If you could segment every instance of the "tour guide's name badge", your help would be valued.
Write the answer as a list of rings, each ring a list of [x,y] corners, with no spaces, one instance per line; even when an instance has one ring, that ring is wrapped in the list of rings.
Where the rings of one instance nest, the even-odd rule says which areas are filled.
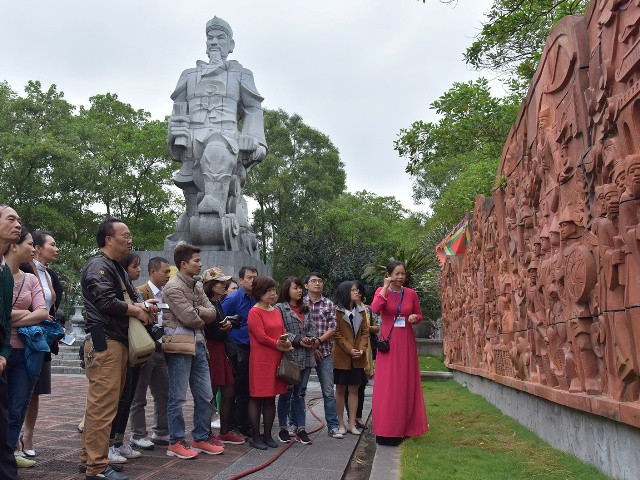
[[[396,318],[394,324],[395,327],[405,327],[406,325],[406,321],[405,317],[400,316]]]

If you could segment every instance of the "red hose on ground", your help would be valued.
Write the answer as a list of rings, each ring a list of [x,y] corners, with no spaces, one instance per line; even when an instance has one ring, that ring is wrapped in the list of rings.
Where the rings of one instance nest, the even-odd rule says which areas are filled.
[[[229,480],[237,480],[257,472],[265,468],[274,462],[278,458],[296,442],[293,440],[281,448],[279,452],[271,458],[262,464],[251,469],[241,473],[229,478]],[[322,397],[320,397],[309,400],[307,404],[307,408],[315,418],[319,421],[321,425],[317,428],[308,432],[310,435],[322,429],[325,425],[324,421],[311,409],[315,404],[311,403],[318,400]]]

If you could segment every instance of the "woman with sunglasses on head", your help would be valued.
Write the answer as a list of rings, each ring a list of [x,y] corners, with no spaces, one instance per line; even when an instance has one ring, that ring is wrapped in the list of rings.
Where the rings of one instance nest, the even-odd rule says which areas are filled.
[[[392,261],[387,266],[383,286],[376,291],[371,307],[373,312],[381,314],[381,339],[389,339],[389,349],[384,353],[379,347],[376,359],[376,369],[372,400],[372,425],[378,444],[398,446],[405,437],[421,435],[428,430],[428,426],[417,356],[417,347],[412,326],[422,320],[422,314],[418,297],[415,291],[404,286],[406,275],[405,265],[398,261]]]
[[[360,435],[361,431],[355,425],[355,414],[349,418],[349,426],[345,428],[344,417],[345,395],[348,388],[349,393],[349,408],[350,412],[356,412],[358,401],[358,387],[367,381],[364,370],[366,363],[365,351],[369,340],[369,325],[366,319],[365,308],[359,305],[360,293],[355,281],[346,281],[339,285],[336,295],[336,330],[333,338],[334,342],[332,352],[334,371],[334,382],[336,386],[336,403],[340,433],[350,432],[355,435]]]

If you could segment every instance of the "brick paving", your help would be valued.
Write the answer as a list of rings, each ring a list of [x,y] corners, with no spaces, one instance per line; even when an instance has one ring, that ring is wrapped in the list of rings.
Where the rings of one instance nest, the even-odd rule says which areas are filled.
[[[35,467],[27,469],[19,469],[21,480],[80,480],[86,477],[78,472],[79,457],[81,446],[81,435],[76,428],[84,413],[87,385],[86,377],[79,375],[54,375],[52,383],[52,395],[41,395],[39,415],[34,436],[34,448],[37,454]],[[132,480],[141,480],[160,479],[167,480],[206,479],[211,478],[237,460],[252,448],[246,445],[227,445],[223,455],[199,455],[195,460],[184,460],[166,456],[166,447],[156,447],[151,451],[143,451],[142,457],[128,461],[123,472]],[[183,410],[188,430],[192,424],[193,403],[189,394],[188,399]],[[153,400],[149,394],[147,410],[147,423],[149,429],[152,424]]]
[[[78,461],[81,445],[81,435],[76,428],[83,415],[86,397],[87,381],[83,375],[53,375],[52,394],[41,396],[40,411],[34,436],[37,466],[27,469],[19,469],[21,480],[84,480],[84,474],[78,473]],[[142,457],[128,461],[123,472],[132,480],[160,479],[165,480],[213,479],[218,480],[226,479],[259,465],[273,457],[280,450],[270,449],[265,452],[255,450],[246,445],[226,445],[224,454],[214,456],[201,454],[195,460],[184,460],[166,456],[166,447],[155,447],[154,451],[142,451]],[[308,412],[307,417],[307,431],[320,430],[311,436],[313,445],[294,444],[270,466],[248,477],[259,479],[340,479],[348,464],[359,438],[353,435],[346,435],[345,439],[339,440],[329,437],[319,421]],[[323,419],[322,397],[318,382],[310,381],[307,390],[307,400],[313,404],[313,411]],[[192,425],[193,402],[190,395],[183,409],[188,433]],[[147,411],[147,424],[149,429],[152,424],[153,400],[149,393]],[[365,397],[364,419],[370,415],[370,386]],[[273,432],[277,434],[277,417]],[[126,438],[130,435],[127,429]]]

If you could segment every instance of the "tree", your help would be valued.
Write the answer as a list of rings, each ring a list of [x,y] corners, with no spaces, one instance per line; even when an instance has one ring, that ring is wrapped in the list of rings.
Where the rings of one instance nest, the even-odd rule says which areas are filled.
[[[311,223],[323,203],[339,195],[344,191],[346,174],[337,149],[326,135],[305,124],[299,114],[290,115],[282,110],[265,110],[265,133],[269,150],[265,160],[249,172],[245,193],[257,201],[259,207],[254,213],[253,227],[259,239],[262,259],[266,262],[268,246],[272,248],[274,272],[278,270],[286,245],[281,239],[286,238],[288,233],[296,232],[302,225]]]
[[[436,216],[452,226],[464,216],[465,212],[473,206],[475,195],[481,193],[490,194],[502,150],[511,125],[515,119],[519,105],[514,97],[496,98],[492,96],[486,78],[464,83],[454,83],[453,87],[430,105],[442,117],[438,122],[415,121],[409,129],[402,129],[394,145],[397,152],[408,160],[406,171],[414,177],[414,197],[417,201],[425,199],[429,200]]]
[[[133,234],[136,248],[143,249],[161,249],[165,237],[175,224],[180,203],[175,193],[170,189],[172,173],[177,167],[168,156],[166,147],[167,125],[166,121],[149,120],[150,114],[142,109],[136,110],[130,105],[119,101],[117,95],[108,93],[90,97],[91,106],[87,109],[81,106],[77,121],[78,132],[83,148],[81,162],[90,197],[95,201],[95,208],[103,209],[107,215],[119,217],[127,223]]]
[[[590,0],[494,0],[481,31],[464,55],[464,61],[477,69],[487,69],[504,76],[510,84],[512,91],[523,97],[526,93],[529,83],[536,69],[549,33],[558,20],[567,15],[584,14]],[[444,3],[454,3],[453,0],[440,0]]]
[[[382,246],[385,252],[391,252],[403,248],[409,248],[415,244],[415,239],[421,235],[423,228],[422,220],[415,214],[410,213],[394,196],[379,196],[371,192],[364,190],[354,193],[345,192],[329,202],[318,212],[314,221],[311,226],[315,232],[326,231],[332,232],[337,238],[347,242],[357,242],[378,247]]]

